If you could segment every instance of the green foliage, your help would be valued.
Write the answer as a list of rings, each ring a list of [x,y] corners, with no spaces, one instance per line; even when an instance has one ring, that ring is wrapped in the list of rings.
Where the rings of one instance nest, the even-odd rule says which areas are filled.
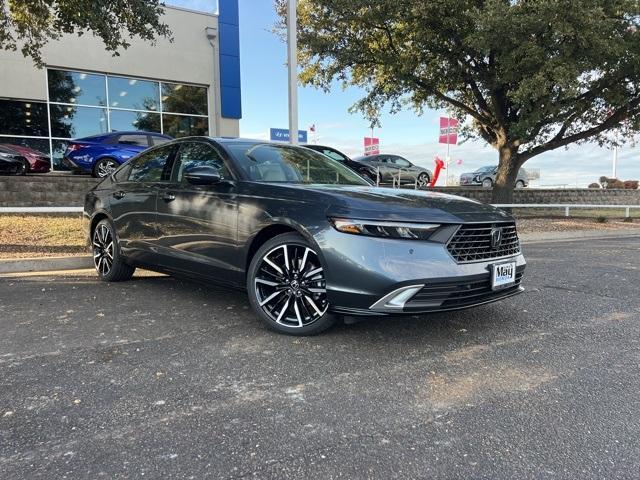
[[[519,166],[535,155],[587,139],[605,143],[609,141],[606,132],[621,126],[633,132],[640,128],[640,1],[634,0],[300,0],[298,10],[298,41],[302,83],[328,90],[338,84],[363,88],[367,94],[352,107],[377,124],[381,109],[388,108],[393,112],[410,107],[420,112],[425,108],[448,108],[457,118],[468,119],[462,133],[466,138],[481,138],[500,151],[500,164],[497,186],[513,186]],[[275,0],[282,19],[279,28],[284,26],[286,0]]]
[[[606,223],[608,221],[607,217],[603,216],[597,216],[595,220],[596,223]]]
[[[137,37],[152,42],[157,36],[170,37],[171,33],[168,26],[160,21],[164,4],[158,0],[114,0],[102,1],[78,0],[3,0],[0,7],[0,49],[16,51],[18,47],[26,57],[31,57],[38,66],[42,66],[41,49],[48,41],[58,39],[64,34],[72,34],[83,35],[90,32],[102,39],[107,50],[118,56],[119,49],[125,49],[130,45],[128,41],[129,37]]]

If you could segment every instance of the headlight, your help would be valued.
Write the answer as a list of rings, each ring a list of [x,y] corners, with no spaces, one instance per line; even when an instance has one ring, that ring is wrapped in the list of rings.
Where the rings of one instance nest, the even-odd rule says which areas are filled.
[[[329,218],[335,229],[343,233],[380,237],[419,240],[426,240],[441,226],[438,224],[406,223],[363,220],[354,220],[339,218]]]

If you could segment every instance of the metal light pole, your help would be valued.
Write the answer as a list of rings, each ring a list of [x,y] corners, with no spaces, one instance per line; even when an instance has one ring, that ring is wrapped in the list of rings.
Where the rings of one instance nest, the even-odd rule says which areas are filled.
[[[297,0],[288,0],[287,9],[287,34],[288,56],[288,89],[289,111],[289,140],[292,145],[298,145],[298,110],[297,87],[297,36],[296,32],[297,22]]]

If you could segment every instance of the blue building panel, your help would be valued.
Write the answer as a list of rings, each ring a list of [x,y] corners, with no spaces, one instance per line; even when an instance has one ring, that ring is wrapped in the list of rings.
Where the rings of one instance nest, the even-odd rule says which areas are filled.
[[[241,99],[240,53],[239,36],[239,21],[238,0],[219,0],[219,55],[221,107],[221,113],[223,118],[238,119],[242,118]]]
[[[222,116],[226,118],[239,119],[242,117],[241,106],[241,88],[226,86],[221,86],[221,106]]]
[[[221,86],[228,86],[236,88],[240,88],[240,75],[239,58],[238,56],[220,55],[220,61],[221,65],[220,74],[220,80]]]
[[[220,55],[231,55],[239,57],[240,53],[239,34],[239,27],[236,25],[227,24],[223,23],[219,23],[220,49]]]

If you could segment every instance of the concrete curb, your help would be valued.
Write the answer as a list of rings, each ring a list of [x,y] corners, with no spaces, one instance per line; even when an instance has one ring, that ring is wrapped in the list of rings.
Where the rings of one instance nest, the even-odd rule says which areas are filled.
[[[0,259],[0,274],[17,273],[21,273],[37,271],[77,270],[82,269],[93,268],[92,256],[69,256],[65,257],[21,258],[19,259]]]

